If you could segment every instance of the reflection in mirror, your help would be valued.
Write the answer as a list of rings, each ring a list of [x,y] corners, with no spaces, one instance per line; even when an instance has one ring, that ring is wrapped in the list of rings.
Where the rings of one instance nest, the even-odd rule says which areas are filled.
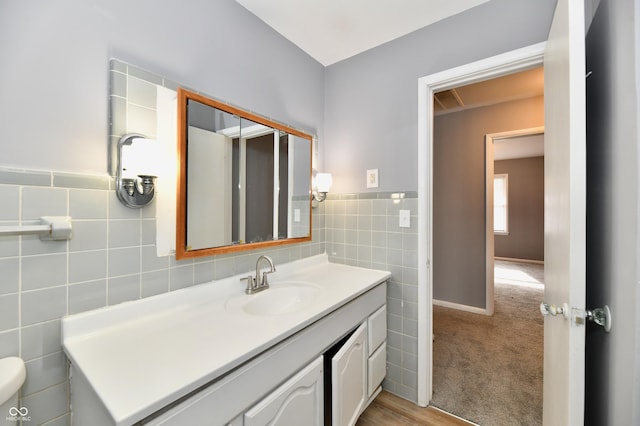
[[[180,258],[200,256],[310,240],[311,236],[310,182],[311,172],[311,136],[255,115],[179,88],[179,135],[180,161],[176,257]]]

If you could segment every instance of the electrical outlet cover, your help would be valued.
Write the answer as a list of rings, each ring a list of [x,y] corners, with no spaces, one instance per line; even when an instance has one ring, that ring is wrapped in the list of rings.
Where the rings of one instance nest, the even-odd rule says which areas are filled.
[[[399,213],[399,227],[404,228],[409,228],[410,226],[410,210],[400,210]]]

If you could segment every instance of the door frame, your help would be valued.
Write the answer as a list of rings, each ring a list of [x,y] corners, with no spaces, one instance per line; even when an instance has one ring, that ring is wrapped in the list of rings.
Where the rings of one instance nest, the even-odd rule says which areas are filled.
[[[428,406],[432,396],[432,381],[433,363],[432,359],[433,337],[433,316],[432,312],[433,298],[433,275],[432,271],[433,237],[433,105],[435,92],[494,78],[543,65],[546,43],[543,42],[526,47],[426,76],[418,78],[418,242],[418,366],[417,401],[420,406]]]

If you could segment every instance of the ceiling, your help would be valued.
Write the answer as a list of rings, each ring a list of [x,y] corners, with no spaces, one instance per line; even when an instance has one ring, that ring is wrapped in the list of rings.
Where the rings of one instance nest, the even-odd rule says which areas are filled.
[[[489,0],[329,0],[235,0],[240,4],[323,65],[327,66],[375,47],[441,20],[479,5]]]
[[[544,71],[542,66],[533,69],[511,74],[501,77],[443,91],[434,94],[434,115],[441,115],[473,108],[544,95]],[[531,135],[499,139],[494,141],[494,160],[502,160],[544,156],[544,134]]]
[[[490,0],[374,0],[268,0],[234,0],[323,65],[327,66],[356,55],[446,18],[484,3]],[[434,100],[434,114],[438,115],[530,97],[543,96],[544,88],[542,67],[437,93]],[[513,158],[542,155],[542,137],[502,141],[496,148],[496,159]]]
[[[521,136],[494,140],[494,161],[503,160],[524,158],[544,156],[544,134],[535,134],[531,135]]]
[[[508,75],[490,80],[484,81],[439,92],[434,95],[434,114],[439,115],[482,106],[486,106],[494,104],[544,95],[544,74],[542,66],[534,69]]]

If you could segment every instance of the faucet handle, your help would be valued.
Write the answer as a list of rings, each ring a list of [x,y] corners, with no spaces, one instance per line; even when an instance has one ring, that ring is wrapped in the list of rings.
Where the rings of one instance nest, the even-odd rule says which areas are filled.
[[[270,287],[269,286],[268,279],[268,274],[269,274],[276,271],[275,270],[271,271],[264,271],[262,274],[262,280],[260,286],[266,288]]]
[[[248,294],[252,293],[254,290],[256,286],[256,281],[254,277],[250,275],[247,275],[249,276],[240,279],[240,281],[247,281],[247,285],[245,291]]]

